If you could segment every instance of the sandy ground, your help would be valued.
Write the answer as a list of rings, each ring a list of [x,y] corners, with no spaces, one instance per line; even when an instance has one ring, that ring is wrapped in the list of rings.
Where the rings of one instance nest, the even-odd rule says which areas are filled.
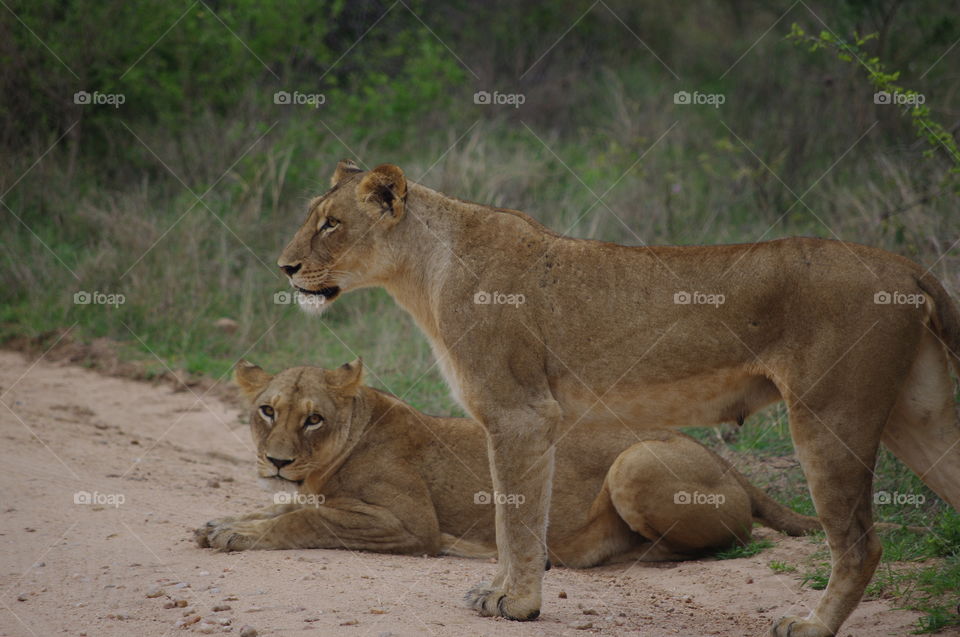
[[[481,618],[460,605],[461,594],[473,583],[490,578],[496,566],[489,562],[452,558],[392,556],[332,550],[265,551],[225,554],[196,548],[190,530],[213,517],[244,512],[269,504],[269,495],[258,489],[253,476],[252,447],[238,411],[218,399],[175,388],[104,376],[89,370],[0,350],[0,467],[0,635],[119,635],[238,634],[248,625],[263,635],[458,635],[726,635],[765,635],[772,619],[786,613],[804,613],[816,603],[821,591],[802,590],[796,575],[775,575],[767,565],[773,559],[795,563],[816,548],[809,540],[785,538],[763,529],[755,533],[774,538],[778,546],[750,559],[606,567],[584,571],[553,569],[546,576],[541,620],[525,624]],[[895,610],[882,600],[863,602],[840,635],[875,636],[908,634],[916,613]],[[89,492],[94,503],[76,503],[77,492]]]

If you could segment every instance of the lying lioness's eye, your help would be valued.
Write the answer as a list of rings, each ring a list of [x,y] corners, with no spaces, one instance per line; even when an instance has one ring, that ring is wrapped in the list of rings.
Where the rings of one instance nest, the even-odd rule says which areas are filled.
[[[269,405],[263,405],[259,408],[262,415],[269,419],[273,418],[275,414],[275,411],[273,407]]]
[[[304,427],[316,426],[322,424],[324,420],[323,417],[318,414],[314,413],[307,417],[304,422]]]

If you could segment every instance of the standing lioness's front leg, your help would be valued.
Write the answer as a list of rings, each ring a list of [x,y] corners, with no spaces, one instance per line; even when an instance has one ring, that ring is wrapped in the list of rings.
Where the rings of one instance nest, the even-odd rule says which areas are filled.
[[[478,585],[467,593],[465,601],[483,615],[504,617],[522,621],[536,619],[540,614],[542,577],[546,563],[546,531],[554,464],[553,439],[560,412],[558,404],[550,398],[524,409],[500,410],[484,422],[488,432],[488,449],[494,488],[493,498],[496,506],[496,532],[499,567],[493,582]]]

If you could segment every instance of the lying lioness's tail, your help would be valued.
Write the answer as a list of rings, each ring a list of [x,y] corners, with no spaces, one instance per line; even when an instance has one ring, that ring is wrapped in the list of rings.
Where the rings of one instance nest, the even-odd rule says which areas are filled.
[[[817,517],[802,515],[779,503],[762,490],[755,486],[743,475],[731,466],[730,471],[747,493],[750,498],[753,517],[764,525],[768,527],[791,536],[797,536],[812,533],[823,529]]]
[[[763,525],[791,536],[798,536],[813,533],[823,529],[817,517],[802,515],[779,503],[762,490],[755,486],[743,475],[724,460],[728,467],[729,472],[735,477],[750,497],[753,517]],[[873,526],[879,530],[893,530],[904,529],[914,532],[922,533],[927,530],[923,527],[881,522],[877,522]]]

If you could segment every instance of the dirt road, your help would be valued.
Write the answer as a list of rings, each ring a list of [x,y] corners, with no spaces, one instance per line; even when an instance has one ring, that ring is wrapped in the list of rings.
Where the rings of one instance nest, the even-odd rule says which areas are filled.
[[[525,624],[480,618],[460,605],[461,594],[472,584],[492,576],[495,564],[455,558],[391,556],[332,550],[265,551],[225,554],[196,548],[190,530],[213,517],[246,512],[271,502],[254,480],[250,436],[237,411],[216,398],[106,375],[0,350],[0,461],[0,635],[45,637],[54,635],[125,636],[239,633],[248,625],[263,635],[416,636],[519,635],[765,635],[772,618],[788,613],[805,613],[823,593],[801,588],[796,574],[775,575],[767,565],[772,559],[796,563],[817,548],[809,540],[785,538],[764,529],[755,534],[774,538],[777,547],[747,559],[607,567],[584,571],[554,569],[546,575],[543,614],[539,621]],[[874,636],[909,634],[916,613],[894,610],[883,601],[863,602],[841,635]]]

